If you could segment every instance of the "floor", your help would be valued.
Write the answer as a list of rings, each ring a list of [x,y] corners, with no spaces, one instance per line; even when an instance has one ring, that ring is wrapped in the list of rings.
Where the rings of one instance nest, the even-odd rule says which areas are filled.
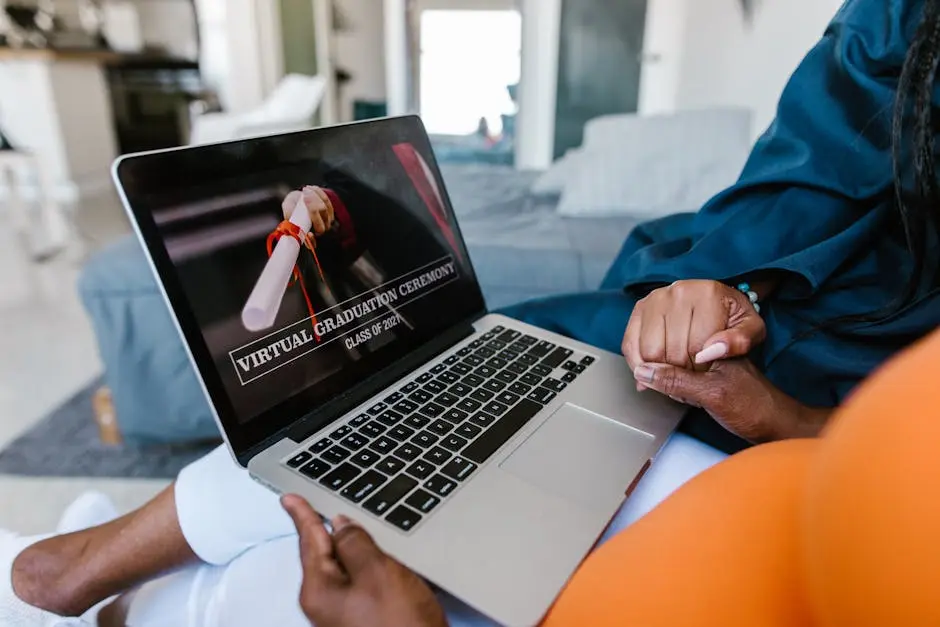
[[[8,207],[0,204],[0,366],[0,449],[97,376],[101,370],[94,337],[76,293],[75,285],[83,260],[101,246],[129,231],[129,226],[116,197],[109,194],[72,209],[71,225],[73,236],[67,250],[44,262],[33,262],[30,248]],[[35,533],[53,529],[64,507],[85,490],[97,490],[111,496],[122,511],[142,504],[166,485],[165,481],[65,479],[30,479],[0,476],[0,527],[23,533]]]

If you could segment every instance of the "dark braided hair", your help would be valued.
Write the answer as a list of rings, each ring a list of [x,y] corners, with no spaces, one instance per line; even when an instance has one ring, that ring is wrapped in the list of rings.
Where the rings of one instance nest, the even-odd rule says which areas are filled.
[[[913,263],[912,276],[892,308],[896,310],[915,299],[924,280],[928,261],[928,244],[931,240],[931,234],[937,235],[940,215],[940,187],[937,179],[934,146],[933,94],[940,57],[940,0],[925,0],[923,17],[911,44],[899,79],[892,131],[896,204],[899,212],[907,248]],[[907,180],[912,173],[913,181]]]

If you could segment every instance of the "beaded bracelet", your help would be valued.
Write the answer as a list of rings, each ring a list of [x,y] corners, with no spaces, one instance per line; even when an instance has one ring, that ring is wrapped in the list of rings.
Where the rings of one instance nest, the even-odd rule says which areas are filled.
[[[752,290],[750,284],[746,282],[744,282],[737,285],[738,290],[746,295],[758,314],[760,313],[761,309],[759,302],[759,296],[756,292]]]

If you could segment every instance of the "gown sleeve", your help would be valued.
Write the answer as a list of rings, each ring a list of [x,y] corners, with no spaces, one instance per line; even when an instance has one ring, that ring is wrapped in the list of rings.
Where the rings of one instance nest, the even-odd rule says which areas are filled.
[[[711,200],[695,215],[663,225],[646,225],[643,245],[631,246],[629,241],[607,279],[628,289],[685,279],[731,280],[757,272],[772,270],[789,272],[790,295],[803,297],[815,293],[830,277],[884,233],[886,221],[894,220],[891,128],[898,77],[923,6],[922,0],[848,0],[790,79],[780,99],[775,120],[757,142],[737,183]]]

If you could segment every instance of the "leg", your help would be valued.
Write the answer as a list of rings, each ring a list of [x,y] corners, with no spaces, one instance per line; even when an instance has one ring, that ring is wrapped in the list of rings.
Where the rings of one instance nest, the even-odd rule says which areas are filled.
[[[636,301],[618,289],[551,297],[527,302],[504,309],[500,313],[538,327],[549,330],[615,353],[620,353],[623,336]]]
[[[289,518],[281,509],[276,496],[250,479],[246,471],[237,466],[223,447],[183,470],[176,483],[144,507],[103,526],[42,541],[23,551],[14,561],[12,582],[18,597],[29,604],[65,616],[77,616],[102,601],[165,573],[202,560],[211,564],[225,564],[249,548],[295,531]]]

